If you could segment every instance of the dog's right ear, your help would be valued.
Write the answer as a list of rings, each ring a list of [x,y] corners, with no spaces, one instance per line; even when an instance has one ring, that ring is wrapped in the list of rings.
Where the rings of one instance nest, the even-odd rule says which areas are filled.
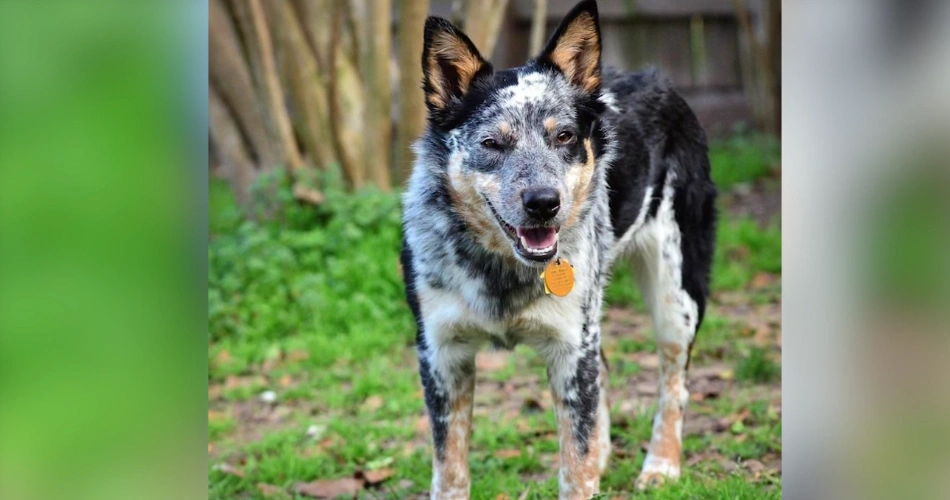
[[[448,114],[452,107],[460,102],[478,79],[491,75],[493,70],[491,64],[485,61],[469,38],[445,19],[434,17],[428,17],[425,24],[423,52],[422,56],[423,84],[426,103],[431,117],[438,119]]]

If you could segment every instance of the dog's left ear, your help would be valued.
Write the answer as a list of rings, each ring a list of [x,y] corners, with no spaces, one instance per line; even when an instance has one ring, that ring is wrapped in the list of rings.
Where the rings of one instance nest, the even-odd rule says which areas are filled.
[[[601,81],[601,40],[597,6],[595,0],[587,0],[576,5],[566,16],[536,61],[543,65],[550,64],[557,68],[573,84],[592,94],[600,89]]]

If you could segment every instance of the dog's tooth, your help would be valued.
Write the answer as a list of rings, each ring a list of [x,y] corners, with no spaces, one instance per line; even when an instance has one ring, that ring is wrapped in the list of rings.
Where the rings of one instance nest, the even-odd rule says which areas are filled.
[[[524,236],[520,236],[520,242],[523,248],[530,251],[530,249],[528,245]]]

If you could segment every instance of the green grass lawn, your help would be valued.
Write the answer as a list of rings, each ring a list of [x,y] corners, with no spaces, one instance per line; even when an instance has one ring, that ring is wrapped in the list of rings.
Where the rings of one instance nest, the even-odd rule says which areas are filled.
[[[427,498],[431,462],[428,429],[413,347],[414,325],[404,299],[398,259],[400,241],[398,196],[373,192],[345,195],[330,182],[327,202],[319,207],[296,205],[279,177],[262,186],[258,223],[241,219],[224,184],[212,182],[210,197],[209,300],[209,498],[310,498],[296,493],[295,484],[355,477],[374,479],[358,493],[359,498]],[[618,269],[607,295],[609,307],[605,313],[604,346],[611,368],[613,456],[602,482],[603,498],[779,498],[781,485],[780,316],[781,275],[781,236],[778,216],[767,224],[731,215],[729,189],[724,190],[711,305],[693,350],[690,385],[692,397],[684,431],[684,477],[677,482],[638,496],[632,489],[649,437],[657,376],[652,331],[627,267]],[[471,457],[474,499],[556,498],[557,488],[555,423],[541,361],[530,349],[480,354]],[[774,141],[741,137],[715,145],[711,154],[717,178],[726,188],[771,174],[778,152]]]

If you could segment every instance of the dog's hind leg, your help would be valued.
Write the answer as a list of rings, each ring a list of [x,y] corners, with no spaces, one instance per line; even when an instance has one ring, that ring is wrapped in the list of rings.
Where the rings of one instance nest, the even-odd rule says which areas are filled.
[[[635,485],[640,489],[662,482],[665,478],[676,479],[680,474],[683,418],[687,403],[686,373],[691,345],[704,312],[709,267],[712,254],[712,211],[681,224],[681,218],[673,215],[674,201],[672,190],[668,185],[656,218],[648,223],[637,236],[634,263],[645,301],[652,316],[658,349],[660,370],[658,407],[653,422],[652,435],[641,473]],[[675,209],[687,211],[680,204]],[[680,202],[682,198],[677,196],[675,201]]]
[[[452,342],[440,345],[429,345],[436,343],[419,336],[418,349],[420,372],[424,388],[425,400],[429,415],[434,447],[431,498],[441,500],[468,499],[470,494],[470,477],[468,461],[475,379],[474,359],[475,351],[471,345]]]

